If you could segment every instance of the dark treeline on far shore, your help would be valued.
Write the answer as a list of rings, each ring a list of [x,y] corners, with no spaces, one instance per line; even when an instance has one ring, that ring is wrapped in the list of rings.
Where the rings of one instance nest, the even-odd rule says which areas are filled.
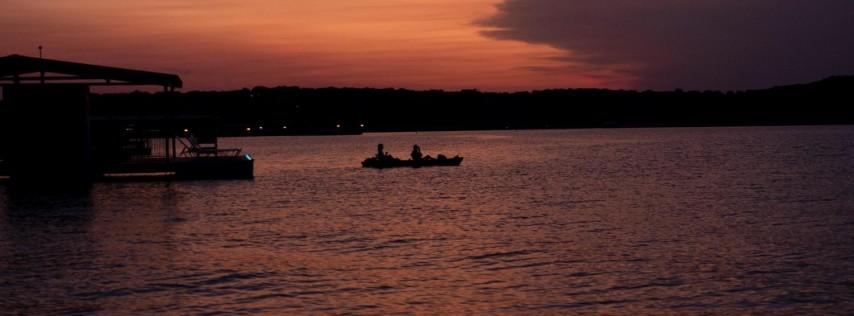
[[[508,93],[496,93],[467,90],[452,92],[434,90],[416,91],[401,89],[264,87],[231,91],[212,92],[100,94],[92,96],[92,115],[106,117],[137,116],[209,117],[214,119],[221,135],[341,134],[366,132],[395,131],[628,127],[772,125],[854,124],[854,76],[830,78],[809,84],[784,86],[760,90],[723,92],[713,91],[638,91],[587,89],[569,89]]]

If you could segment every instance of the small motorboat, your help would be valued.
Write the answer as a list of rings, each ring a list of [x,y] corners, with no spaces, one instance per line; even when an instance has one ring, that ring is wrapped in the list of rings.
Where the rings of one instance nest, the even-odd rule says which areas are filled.
[[[457,156],[451,158],[447,158],[440,154],[438,158],[427,158],[416,160],[408,159],[410,160],[403,160],[396,158],[389,158],[379,159],[375,157],[367,158],[362,163],[363,168],[375,168],[379,169],[401,167],[410,167],[417,168],[422,167],[445,166],[459,166],[463,159],[463,157]]]

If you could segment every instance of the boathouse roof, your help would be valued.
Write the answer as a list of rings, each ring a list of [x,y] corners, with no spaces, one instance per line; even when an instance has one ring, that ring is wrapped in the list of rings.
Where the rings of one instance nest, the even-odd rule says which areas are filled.
[[[178,75],[95,65],[48,59],[37,58],[19,55],[10,55],[0,58],[0,84],[43,83],[77,83],[91,85],[109,86],[116,85],[147,85],[162,86],[166,89],[182,88],[183,82]]]

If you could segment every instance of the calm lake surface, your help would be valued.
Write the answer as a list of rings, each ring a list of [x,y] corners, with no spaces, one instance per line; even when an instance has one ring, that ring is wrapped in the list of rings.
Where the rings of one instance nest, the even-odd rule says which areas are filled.
[[[281,314],[733,314],[854,314],[854,127],[822,127],[702,128],[370,134],[358,136],[245,138],[225,140],[226,145],[240,147],[257,157],[255,181],[98,183],[88,193],[55,195],[18,194],[0,185],[0,314],[231,314],[256,313]],[[359,161],[375,152],[378,142],[395,156],[406,156],[415,142],[428,154],[464,155],[462,167],[382,170],[362,170]]]

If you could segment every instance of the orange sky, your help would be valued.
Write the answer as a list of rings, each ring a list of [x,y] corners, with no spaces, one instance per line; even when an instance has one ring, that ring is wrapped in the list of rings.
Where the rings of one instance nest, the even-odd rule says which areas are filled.
[[[483,29],[474,22],[494,13],[497,0],[171,0],[145,1],[85,0],[1,0],[3,9],[0,14],[0,55],[18,54],[37,55],[37,45],[46,46],[44,57],[180,74],[185,82],[185,90],[204,89],[234,89],[259,85],[390,87],[421,89],[477,89],[495,91],[574,87],[619,87],[631,85],[633,79],[609,70],[568,64],[553,57],[565,56],[566,52],[549,46],[529,44],[517,41],[488,39],[480,34]]]

